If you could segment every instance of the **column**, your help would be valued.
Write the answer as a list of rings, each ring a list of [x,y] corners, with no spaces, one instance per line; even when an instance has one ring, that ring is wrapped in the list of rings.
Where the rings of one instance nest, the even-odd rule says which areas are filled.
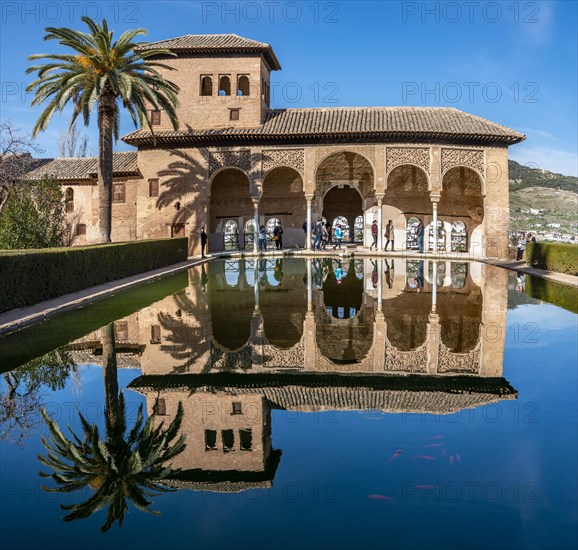
[[[377,214],[378,236],[378,243],[377,247],[378,251],[383,251],[383,235],[382,212],[382,204],[383,196],[377,195],[377,207],[378,209]]]
[[[382,312],[382,298],[383,300],[382,294],[383,272],[383,259],[378,259],[378,289],[377,302],[378,300],[377,307],[377,312]]]
[[[260,292],[259,284],[258,261],[259,260],[255,259],[254,264],[254,293],[255,307],[255,311],[259,311],[259,290]]]
[[[313,195],[306,195],[307,207],[307,228],[305,238],[305,248],[309,250],[311,247],[311,237],[312,215],[312,203]]]
[[[437,226],[438,224],[438,213],[437,208],[438,204],[436,200],[432,202],[433,210],[433,218],[432,222],[433,226],[433,252],[437,254],[438,242]]]
[[[259,221],[258,208],[259,200],[257,199],[252,199],[254,211],[253,215],[254,229],[254,240],[253,249],[254,253],[258,253],[258,243]]]
[[[309,257],[306,261],[307,265],[307,311],[312,313],[312,261]]]
[[[436,313],[437,303],[437,261],[433,261],[432,264],[433,271],[432,284],[432,307],[431,311],[432,313]]]

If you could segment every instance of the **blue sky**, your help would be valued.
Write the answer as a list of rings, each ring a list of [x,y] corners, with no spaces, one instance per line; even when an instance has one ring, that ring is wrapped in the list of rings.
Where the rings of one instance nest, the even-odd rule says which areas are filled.
[[[284,70],[273,74],[272,106],[277,107],[387,106],[391,105],[452,106],[509,126],[526,134],[527,141],[510,149],[511,159],[568,175],[578,175],[577,160],[577,27],[577,3],[573,1],[511,1],[487,2],[480,0],[448,2],[397,1],[343,2],[319,1],[288,2],[280,0],[231,2],[209,1],[187,2],[177,1],[56,2],[50,1],[5,1],[1,3],[0,63],[2,95],[0,105],[2,120],[10,119],[25,132],[32,128],[40,110],[29,106],[32,98],[23,90],[32,77],[25,74],[28,54],[57,51],[57,44],[42,42],[45,26],[84,27],[79,21],[81,14],[107,19],[116,32],[142,26],[149,31],[147,39],[152,41],[189,34],[234,33],[272,44]],[[66,123],[66,115],[54,118],[48,131],[37,138],[47,156],[58,156],[58,138]],[[96,153],[97,135],[93,124],[88,130],[90,152]],[[121,134],[132,131],[132,122],[123,116]],[[119,141],[117,150],[131,149]]]

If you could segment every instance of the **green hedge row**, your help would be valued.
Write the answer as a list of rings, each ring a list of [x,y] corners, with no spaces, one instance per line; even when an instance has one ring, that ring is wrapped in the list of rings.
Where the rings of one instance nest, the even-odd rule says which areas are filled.
[[[526,257],[528,265],[538,268],[572,275],[578,275],[578,245],[573,244],[541,243],[528,243],[526,249]]]
[[[81,247],[43,249],[39,250],[0,251],[0,280],[2,284],[2,290],[0,294],[0,313],[16,308],[23,307],[93,286],[177,263],[187,259],[187,238],[138,241]]]
[[[557,305],[574,313],[578,313],[578,288],[551,281],[534,278],[535,277],[525,276],[525,291],[528,295],[534,298]]]

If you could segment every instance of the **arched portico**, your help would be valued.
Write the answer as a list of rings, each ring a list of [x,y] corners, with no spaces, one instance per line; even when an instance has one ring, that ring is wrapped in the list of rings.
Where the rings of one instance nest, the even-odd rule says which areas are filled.
[[[247,221],[253,218],[253,203],[250,192],[250,184],[248,176],[241,170],[236,168],[224,168],[215,173],[210,184],[209,229],[209,245],[211,251],[219,251],[224,249],[227,239],[227,248],[244,248],[244,229]],[[238,228],[236,240],[231,233],[234,227]],[[228,232],[224,231],[227,226]]]
[[[318,164],[315,176],[316,186],[316,212],[331,223],[340,215],[348,220],[349,231],[343,237],[343,241],[353,241],[355,234],[355,220],[360,216],[364,217],[366,210],[375,203],[374,180],[374,170],[369,160],[361,154],[350,151],[340,151],[328,155]]]
[[[283,248],[304,247],[304,239],[303,224],[307,215],[307,210],[302,178],[298,171],[293,168],[281,166],[268,171],[263,180],[262,193],[258,204],[259,218],[259,224],[266,225],[269,220],[278,219],[283,229]]]

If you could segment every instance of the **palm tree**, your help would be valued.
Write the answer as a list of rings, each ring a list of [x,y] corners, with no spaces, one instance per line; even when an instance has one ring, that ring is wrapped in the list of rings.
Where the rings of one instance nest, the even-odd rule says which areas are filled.
[[[74,52],[65,54],[37,54],[29,56],[29,60],[46,59],[44,63],[29,67],[27,73],[38,72],[38,78],[27,87],[27,91],[36,93],[32,105],[49,102],[34,127],[33,136],[46,129],[55,111],[62,112],[71,102],[74,108],[71,125],[81,113],[85,124],[89,124],[91,112],[97,102],[98,108],[99,150],[98,157],[99,213],[99,242],[110,242],[111,228],[113,165],[113,139],[118,141],[120,104],[128,110],[135,125],[147,126],[152,131],[147,115],[147,109],[165,110],[175,130],[179,127],[176,111],[179,86],[165,79],[156,68],[175,70],[171,67],[158,61],[158,56],[176,55],[169,50],[157,49],[139,50],[139,42],[134,42],[134,37],[148,33],[144,28],[127,31],[115,42],[105,19],[100,24],[85,16],[80,19],[88,26],[90,32],[86,33],[67,28],[46,28],[45,40],[56,40]],[[156,56],[157,60],[145,60]]]
[[[144,422],[142,403],[139,408],[134,426],[128,432],[126,421],[124,395],[118,392],[117,370],[114,343],[114,325],[109,325],[103,331],[103,367],[105,391],[105,416],[106,438],[102,440],[98,427],[87,422],[82,413],[78,413],[84,432],[83,437],[78,437],[69,426],[72,439],[63,434],[55,420],[50,417],[45,410],[40,410],[49,429],[49,437],[42,437],[42,442],[48,452],[38,457],[42,463],[52,469],[54,473],[40,472],[40,476],[54,480],[57,486],[44,486],[45,491],[68,493],[88,487],[95,492],[87,500],[70,505],[61,504],[61,508],[70,512],[62,519],[68,521],[86,518],[108,505],[106,520],[100,530],[107,531],[117,520],[121,527],[130,500],[138,510],[159,515],[149,508],[151,502],[146,498],[173,490],[162,485],[162,480],[175,472],[170,466],[171,460],[185,449],[184,434],[174,441],[178,434],[183,416],[183,404],[179,403],[176,416],[166,429],[163,422],[156,427],[156,412]]]

